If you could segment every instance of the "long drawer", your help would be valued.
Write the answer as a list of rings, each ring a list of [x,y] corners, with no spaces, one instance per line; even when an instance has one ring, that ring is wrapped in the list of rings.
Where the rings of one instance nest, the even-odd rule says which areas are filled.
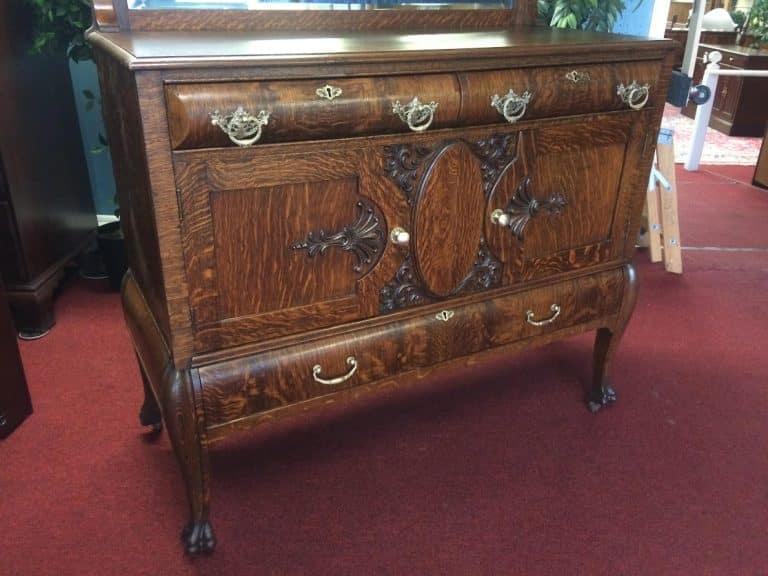
[[[307,80],[168,84],[166,96],[171,144],[175,150],[338,138],[395,133],[405,133],[456,127],[504,123],[530,119],[627,109],[631,101],[639,107],[656,105],[665,98],[653,87],[659,76],[659,62],[639,62],[522,68],[453,74],[329,79],[325,81]]]
[[[326,83],[316,80],[177,84],[166,87],[169,125],[173,149],[183,149],[237,145],[219,125],[212,122],[217,112],[224,117],[240,108],[255,118],[268,116],[257,142],[264,143],[347,137],[410,131],[408,120],[417,128],[428,125],[431,130],[457,126],[460,101],[460,93],[456,77],[451,74],[431,74],[418,76],[397,76],[329,79]],[[422,113],[407,117],[408,105],[418,98]],[[398,102],[400,106],[401,116],[392,111]],[[433,103],[437,105],[430,113],[428,106]]]
[[[536,289],[460,306],[431,311],[421,316],[343,335],[200,368],[199,372],[208,427],[215,427],[262,412],[348,388],[377,381],[406,371],[438,364],[445,361],[595,320],[618,311],[624,279],[623,270],[617,269]]]
[[[465,73],[459,74],[463,97],[460,115],[463,124],[490,124],[505,120],[501,117],[506,111],[507,119],[513,121],[540,118],[620,110],[630,107],[627,99],[631,97],[635,106],[655,106],[667,96],[654,89],[654,83],[658,80],[660,69],[658,62],[641,62],[513,69]]]

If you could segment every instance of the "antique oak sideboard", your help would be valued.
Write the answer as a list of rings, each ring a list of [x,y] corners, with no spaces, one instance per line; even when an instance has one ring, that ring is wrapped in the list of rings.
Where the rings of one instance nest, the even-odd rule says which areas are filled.
[[[140,414],[143,425],[166,426],[185,480],[192,515],[181,536],[188,553],[210,552],[216,544],[209,516],[209,446],[230,434],[278,417],[387,385],[404,385],[444,369],[594,329],[594,380],[585,394],[594,412],[616,399],[607,379],[610,363],[634,306],[638,281],[630,263],[671,68],[672,41],[534,27],[534,2],[503,8],[313,10],[199,10],[131,9],[125,0],[95,2],[96,25],[88,36],[96,52],[130,265],[122,290],[124,312],[143,374],[146,399]]]

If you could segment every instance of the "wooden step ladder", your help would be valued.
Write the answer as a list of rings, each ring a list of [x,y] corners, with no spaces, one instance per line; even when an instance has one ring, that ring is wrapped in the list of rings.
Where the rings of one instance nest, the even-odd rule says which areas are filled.
[[[666,270],[673,273],[682,274],[682,260],[678,214],[678,207],[673,144],[673,129],[661,128],[658,136],[656,153],[649,180],[646,202],[647,224],[647,242],[652,262],[663,262]]]

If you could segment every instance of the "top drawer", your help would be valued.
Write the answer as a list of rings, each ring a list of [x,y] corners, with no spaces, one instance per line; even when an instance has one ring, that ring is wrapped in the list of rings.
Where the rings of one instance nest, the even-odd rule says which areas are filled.
[[[350,137],[502,123],[538,118],[629,109],[629,104],[618,92],[619,86],[638,87],[633,94],[635,104],[654,106],[665,98],[654,87],[660,72],[658,62],[629,62],[571,67],[538,67],[464,73],[307,80],[170,84],[165,88],[171,141],[174,150]],[[513,93],[528,100],[523,105],[512,97]]]
[[[461,92],[454,74],[432,74],[418,76],[365,77],[321,80],[171,84],[166,89],[168,116],[172,146],[176,149],[233,146],[253,139],[258,129],[258,116],[263,111],[261,122],[268,113],[257,142],[264,143],[310,140],[415,131],[457,126]],[[240,107],[254,118],[249,135],[235,135],[235,140],[230,139],[221,126],[211,122],[216,110],[223,116],[233,114]],[[392,110],[397,101],[402,106],[400,116]],[[408,108],[415,98],[419,100],[418,108]],[[438,105],[432,111],[428,105],[433,102]]]
[[[634,84],[641,88],[633,94],[635,104],[642,104],[645,94],[643,87],[648,86],[646,106],[653,106],[664,101],[666,94],[660,94],[654,85],[660,76],[659,62],[628,62],[624,63],[557,67],[528,68],[464,73],[458,75],[464,96],[461,111],[462,122],[474,124],[489,124],[505,121],[504,111],[508,121],[629,109],[629,105],[618,92],[620,84],[627,88]],[[495,106],[491,105],[496,96],[502,100]]]

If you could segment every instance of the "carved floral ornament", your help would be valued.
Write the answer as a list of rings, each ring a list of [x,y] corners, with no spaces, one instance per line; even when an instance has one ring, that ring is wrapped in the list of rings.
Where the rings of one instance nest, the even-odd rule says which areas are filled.
[[[449,141],[433,147],[422,144],[401,144],[384,147],[385,161],[385,172],[397,184],[404,194],[409,205],[413,205],[419,184],[432,158],[436,157],[440,150],[456,142]],[[481,171],[483,175],[483,189],[488,196],[507,167],[517,160],[522,132],[496,135],[470,143],[465,142],[476,156],[481,160]]]
[[[444,299],[428,292],[419,276],[412,255],[408,254],[390,282],[381,289],[379,295],[381,311],[386,313],[416,305],[432,302]],[[474,264],[468,274],[448,297],[452,297],[460,294],[489,289],[499,285],[501,281],[502,263],[495,258],[486,244],[485,240],[481,240],[478,247]]]
[[[568,204],[566,196],[560,192],[552,192],[547,199],[540,201],[534,198],[530,190],[531,178],[526,176],[520,181],[512,198],[509,203],[503,210],[499,209],[495,210],[491,216],[493,222],[509,229],[518,240],[523,241],[526,229],[532,218],[536,217],[541,213],[554,217],[559,216]]]
[[[324,254],[329,248],[337,248],[351,253],[354,257],[353,270],[359,274],[366,272],[370,269],[381,254],[385,243],[385,237],[383,225],[372,204],[362,199],[355,204],[358,210],[358,219],[352,224],[346,225],[339,231],[332,233],[327,233],[323,230],[316,232],[309,232],[306,239],[290,245],[292,250],[305,250],[309,258]]]

